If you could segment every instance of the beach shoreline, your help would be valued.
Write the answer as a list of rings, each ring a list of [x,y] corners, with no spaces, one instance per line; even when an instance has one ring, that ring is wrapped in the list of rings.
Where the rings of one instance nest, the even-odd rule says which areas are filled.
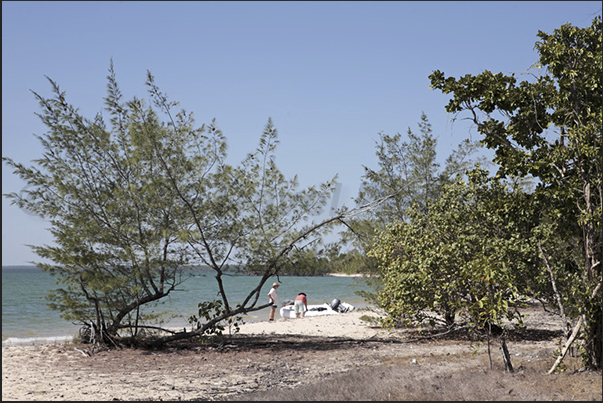
[[[15,337],[9,337],[2,341],[2,348],[20,346],[40,345],[49,344],[63,344],[77,339],[78,331],[68,334],[49,336]],[[253,316],[243,316],[239,324],[244,329],[254,329],[259,327],[253,324],[265,323],[268,318],[268,310],[266,310],[254,312]],[[181,319],[180,321],[175,323],[163,324],[162,327],[171,331],[181,331],[184,329],[191,331],[193,326]],[[356,310],[367,310],[374,309],[365,303],[354,304]],[[280,321],[281,318],[278,310],[276,316]],[[290,329],[286,325],[285,329]]]

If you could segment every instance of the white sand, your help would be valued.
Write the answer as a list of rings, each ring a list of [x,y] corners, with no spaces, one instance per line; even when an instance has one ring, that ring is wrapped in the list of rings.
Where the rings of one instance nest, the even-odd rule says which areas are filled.
[[[262,321],[264,322],[246,323],[241,325],[240,334],[297,334],[307,336],[341,337],[359,339],[363,339],[371,337],[385,330],[373,327],[368,323],[359,318],[364,315],[369,316],[377,316],[374,313],[365,311],[355,311],[347,313],[335,315],[315,316],[296,319],[285,319],[278,317],[274,322]]]

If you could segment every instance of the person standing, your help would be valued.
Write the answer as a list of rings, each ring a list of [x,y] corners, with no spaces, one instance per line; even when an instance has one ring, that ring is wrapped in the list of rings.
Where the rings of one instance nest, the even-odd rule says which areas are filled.
[[[274,321],[274,318],[275,312],[278,306],[278,299],[277,290],[279,286],[279,284],[275,282],[270,290],[268,294],[269,300],[270,298],[270,303],[272,304],[270,308],[269,321]]]
[[[307,297],[305,293],[302,292],[298,294],[299,295],[295,298],[294,305],[294,309],[296,316],[296,318],[300,318],[300,314],[303,319],[305,316],[305,312],[308,310],[307,305]]]

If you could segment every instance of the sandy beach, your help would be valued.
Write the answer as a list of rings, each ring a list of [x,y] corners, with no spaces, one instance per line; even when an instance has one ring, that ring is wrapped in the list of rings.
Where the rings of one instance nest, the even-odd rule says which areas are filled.
[[[279,342],[275,337],[293,337],[298,340],[310,337],[356,339],[368,339],[379,334],[388,335],[386,330],[371,327],[359,318],[367,312],[352,312],[344,314],[296,319],[278,319],[274,322],[259,322],[243,324],[237,336],[222,350],[201,345],[189,352],[170,347],[164,351],[121,350],[105,351],[88,356],[81,351],[86,347],[75,348],[71,343],[37,345],[10,346],[2,348],[2,400],[161,400],[204,399],[218,395],[225,385],[248,385],[248,389],[254,389],[248,366],[252,358],[261,366],[264,359],[270,360],[270,348],[265,349],[255,357],[243,357],[237,350],[237,337],[251,336],[276,346]],[[234,367],[241,366],[241,371],[231,371],[224,373],[218,368],[228,353],[237,357]]]
[[[382,368],[394,362],[402,363],[421,376],[431,377],[468,368],[484,368],[487,362],[484,348],[473,354],[475,347],[469,342],[454,340],[425,342],[408,339],[408,334],[402,330],[390,331],[374,327],[359,318],[364,315],[375,315],[371,312],[357,311],[343,314],[299,319],[278,319],[274,322],[262,322],[242,324],[240,333],[226,338],[222,344],[190,342],[185,346],[174,346],[158,351],[128,349],[101,351],[91,355],[84,354],[86,346],[76,346],[70,343],[29,346],[11,346],[2,348],[2,401],[68,400],[72,401],[119,400],[218,400],[251,392],[295,387],[306,384],[319,383],[330,377],[364,368]],[[559,340],[550,335],[542,340],[525,340],[508,343],[516,366],[528,368],[539,360],[545,360],[548,366]],[[557,329],[560,323],[557,317],[543,312],[532,315],[532,323],[536,323],[541,332]]]

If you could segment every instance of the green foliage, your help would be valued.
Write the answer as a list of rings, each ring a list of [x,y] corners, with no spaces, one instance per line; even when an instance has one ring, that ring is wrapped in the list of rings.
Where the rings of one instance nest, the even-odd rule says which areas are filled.
[[[329,262],[329,271],[331,272],[349,274],[360,274],[366,271],[365,268],[365,260],[361,253],[357,249],[353,249],[346,252],[341,252],[338,243],[328,250],[327,255]]]
[[[151,132],[161,132],[162,128],[152,110],[143,110],[141,102],[133,101],[126,107],[118,105],[120,96],[112,66],[110,72],[107,105],[112,115],[111,126],[107,126],[100,113],[91,120],[83,117],[76,108],[69,104],[56,83],[49,79],[55,97],[45,98],[35,93],[42,110],[38,115],[49,131],[38,137],[45,149],[43,156],[34,161],[38,167],[26,167],[7,158],[3,158],[30,187],[24,196],[15,193],[6,195],[14,203],[49,220],[56,246],[31,246],[38,255],[55,264],[37,264],[58,278],[63,287],[50,295],[51,307],[61,310],[64,318],[82,323],[112,336],[123,326],[135,326],[145,318],[145,310],[139,308],[167,296],[182,280],[179,268],[187,260],[184,251],[176,243],[181,228],[178,223],[182,213],[168,189],[169,185],[160,174],[160,164],[148,147],[139,141],[139,137]]]
[[[293,249],[289,255],[288,261],[284,263],[280,270],[281,275],[304,276],[321,276],[330,272],[330,263],[328,258],[324,256],[321,256],[320,252],[313,249],[303,248],[305,249]]]
[[[532,212],[537,215],[542,226],[532,234],[541,244],[541,258],[549,269],[552,283],[558,280],[563,289],[559,289],[556,296],[561,310],[563,302],[570,304],[568,311],[572,316],[585,315],[585,365],[590,368],[601,368],[602,357],[601,290],[601,278],[603,177],[601,128],[602,124],[602,24],[600,14],[592,22],[592,26],[580,28],[565,24],[551,34],[539,31],[536,46],[540,59],[533,67],[533,80],[517,82],[515,75],[507,76],[486,71],[476,76],[467,75],[457,79],[447,76],[436,70],[430,77],[432,87],[452,96],[446,108],[447,112],[458,114],[467,112],[481,134],[485,145],[495,151],[495,161],[500,167],[497,174],[500,178],[533,176],[538,182],[532,199],[541,208]]]
[[[278,143],[277,131],[270,118],[255,150],[237,167],[225,164],[227,145],[225,137],[215,123],[196,126],[193,115],[185,110],[175,111],[177,105],[161,92],[149,71],[146,82],[151,104],[135,97],[124,104],[111,62],[105,101],[111,124],[106,124],[100,112],[92,121],[82,116],[51,79],[54,98],[48,99],[34,93],[43,110],[39,115],[49,131],[39,138],[45,149],[43,157],[34,161],[38,166],[27,167],[8,158],[2,158],[30,187],[26,195],[13,193],[4,195],[16,204],[49,220],[56,246],[31,246],[38,255],[53,263],[37,265],[56,276],[62,287],[50,295],[51,307],[60,310],[64,318],[94,328],[90,334],[101,335],[99,341],[118,340],[122,328],[136,329],[157,317],[149,310],[186,278],[184,268],[202,265],[214,269],[220,292],[220,305],[202,305],[201,315],[216,315],[196,329],[199,334],[218,329],[219,323],[268,305],[258,305],[261,287],[271,276],[278,275],[290,252],[318,239],[341,215],[317,224],[308,221],[324,208],[334,188],[335,178],[328,182],[299,191],[297,178],[287,180],[275,164],[275,153]],[[231,308],[221,278],[234,267],[243,267],[262,276],[259,284],[251,290],[241,305]],[[195,335],[177,334],[156,341],[162,343]]]
[[[416,134],[409,128],[404,142],[401,134],[389,135],[380,132],[376,147],[379,169],[374,170],[365,166],[365,173],[362,179],[362,187],[355,202],[360,204],[392,195],[386,202],[348,221],[348,230],[342,235],[344,242],[352,241],[360,258],[357,260],[362,271],[371,275],[363,280],[375,291],[362,293],[365,300],[378,303],[378,294],[382,287],[376,260],[367,253],[381,232],[394,222],[404,222],[409,219],[408,210],[413,205],[417,214],[426,214],[438,198],[443,185],[451,182],[456,176],[462,176],[474,163],[483,159],[474,160],[473,156],[480,146],[477,142],[464,141],[447,159],[443,171],[436,161],[436,151],[437,137],[433,135],[431,127],[426,115],[422,114],[418,125],[420,134]]]
[[[221,300],[216,300],[212,301],[206,301],[198,303],[198,315],[193,315],[188,318],[188,322],[196,329],[203,329],[202,337],[208,335],[216,335],[222,337],[227,324],[231,335],[234,327],[234,333],[238,333],[240,330],[240,324],[242,324],[242,316],[230,317],[225,322],[214,322],[213,319],[217,317],[223,316],[227,313]],[[205,326],[200,322],[204,319],[209,325]]]
[[[281,270],[281,274],[310,276],[325,275],[331,273],[356,274],[364,272],[364,258],[357,250],[353,249],[347,252],[341,252],[341,246],[337,243],[321,248],[316,247],[312,248],[296,249],[289,254],[289,262],[284,265]]]
[[[408,128],[408,141],[402,141],[402,135],[398,133],[394,135],[379,133],[379,141],[375,143],[379,169],[375,170],[365,166],[365,172],[361,180],[361,188],[355,201],[358,204],[392,195],[394,195],[377,209],[373,209],[351,221],[347,237],[353,240],[357,247],[364,251],[371,242],[377,229],[384,229],[389,223],[405,220],[405,211],[413,199],[418,196],[424,206],[437,190],[435,183],[437,179],[434,171],[439,167],[435,160],[435,147],[436,141],[432,134],[430,125],[424,113],[419,124],[421,135],[416,135]]]
[[[362,187],[356,200],[357,203],[362,203],[392,194],[396,195],[378,210],[371,211],[373,218],[383,227],[388,223],[398,220],[403,221],[405,217],[405,210],[412,201],[419,203],[424,210],[437,193],[437,170],[439,166],[435,161],[435,151],[436,139],[432,133],[431,127],[425,114],[422,114],[419,124],[420,135],[415,135],[409,127],[407,134],[409,142],[403,142],[400,132],[392,136],[383,133],[379,133],[380,141],[376,146],[380,169],[378,171],[365,167],[365,174],[362,179]]]
[[[250,269],[265,268],[267,264],[272,266],[272,274],[276,274],[285,263],[289,252],[293,250],[291,242],[299,243],[298,249],[305,249],[307,245],[317,241],[316,236],[326,229],[316,230],[313,234],[314,239],[306,240],[301,236],[308,228],[309,217],[316,215],[323,210],[334,188],[336,178],[317,187],[313,186],[297,192],[298,183],[297,176],[288,181],[276,166],[274,153],[278,144],[277,131],[270,119],[260,139],[260,147],[243,161],[241,169],[236,174],[237,180],[245,191],[246,196],[242,201],[237,219],[243,223],[246,233],[237,239],[241,253],[236,256]]]
[[[508,192],[500,182],[488,180],[484,170],[477,170],[470,174],[468,183],[458,179],[456,183],[443,186],[440,198],[433,202],[427,214],[417,209],[409,209],[409,221],[394,224],[380,235],[379,240],[368,254],[377,260],[384,287],[379,295],[380,303],[388,315],[384,325],[439,324],[449,327],[455,324],[459,317],[476,327],[482,327],[487,323],[501,323],[502,319],[519,318],[517,312],[510,308],[510,304],[518,299],[517,277],[527,274],[531,267],[527,262],[532,250],[529,246],[517,242],[520,232],[517,218],[509,213],[509,209],[521,195]]]
[[[465,140],[447,159],[445,168],[441,171],[436,159],[436,150],[437,138],[433,135],[431,127],[426,115],[422,114],[418,124],[420,134],[415,134],[409,127],[406,136],[409,140],[404,142],[401,134],[390,135],[379,133],[379,142],[376,142],[376,153],[379,169],[375,170],[365,166],[365,173],[362,178],[361,188],[355,202],[359,204],[385,197],[389,195],[393,196],[377,208],[372,209],[350,221],[350,230],[344,235],[345,239],[353,239],[359,249],[365,251],[379,230],[384,230],[390,223],[407,221],[407,209],[412,205],[423,213],[427,212],[434,200],[438,198],[442,186],[452,180],[457,175],[461,175],[476,162],[470,159],[480,145]],[[373,266],[367,262],[366,267]]]

